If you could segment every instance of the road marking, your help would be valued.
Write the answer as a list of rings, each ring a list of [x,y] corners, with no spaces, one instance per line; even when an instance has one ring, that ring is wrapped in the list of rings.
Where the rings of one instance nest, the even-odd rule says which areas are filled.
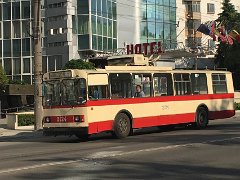
[[[63,165],[67,164],[71,164],[79,162],[87,161],[91,160],[100,159],[104,158],[121,156],[126,155],[139,153],[144,152],[148,152],[160,150],[174,149],[175,148],[191,146],[196,145],[204,145],[209,143],[213,143],[227,141],[233,140],[240,139],[240,137],[231,137],[233,138],[228,138],[216,140],[207,141],[196,143],[181,144],[177,145],[173,145],[162,147],[153,148],[143,149],[132,151],[127,152],[119,151],[105,151],[99,152],[92,154],[86,158],[85,158],[74,160],[63,161],[57,162],[46,163],[37,165],[21,167],[19,168],[14,168],[2,170],[1,169],[0,174],[9,173],[26,170],[41,168],[50,166]]]

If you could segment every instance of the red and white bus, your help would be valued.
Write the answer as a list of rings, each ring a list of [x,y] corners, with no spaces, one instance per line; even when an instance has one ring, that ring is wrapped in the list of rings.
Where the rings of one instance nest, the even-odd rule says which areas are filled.
[[[156,126],[183,124],[194,124],[199,129],[205,128],[210,120],[235,116],[234,103],[234,92],[232,78],[232,74],[226,71],[206,70],[176,70],[166,67],[142,66],[106,66],[105,69],[87,70],[64,70],[46,73],[43,78],[44,88],[44,109],[43,130],[45,135],[75,135],[80,138],[89,135],[105,131],[113,132],[118,138],[122,138],[126,137],[133,132],[133,129]],[[139,86],[144,95],[140,97],[134,97],[136,86]]]

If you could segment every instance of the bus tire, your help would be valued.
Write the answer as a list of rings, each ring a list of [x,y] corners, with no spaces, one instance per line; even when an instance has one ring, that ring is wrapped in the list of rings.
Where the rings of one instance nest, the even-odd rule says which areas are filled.
[[[130,133],[131,129],[131,125],[129,117],[125,114],[123,113],[119,113],[116,117],[115,119],[113,128],[114,134],[117,138],[121,139],[127,137]]]
[[[207,127],[208,123],[208,112],[204,107],[200,107],[197,109],[195,123],[195,127],[198,129],[203,129]]]

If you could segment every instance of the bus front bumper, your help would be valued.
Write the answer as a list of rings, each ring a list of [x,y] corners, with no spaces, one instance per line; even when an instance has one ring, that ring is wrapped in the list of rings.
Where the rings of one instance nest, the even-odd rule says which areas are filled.
[[[76,135],[80,136],[78,135],[83,135],[83,136],[88,134],[88,128],[86,127],[59,127],[55,128],[57,127],[51,127],[47,128],[43,128],[43,135],[46,136],[57,136],[62,135],[69,136]]]

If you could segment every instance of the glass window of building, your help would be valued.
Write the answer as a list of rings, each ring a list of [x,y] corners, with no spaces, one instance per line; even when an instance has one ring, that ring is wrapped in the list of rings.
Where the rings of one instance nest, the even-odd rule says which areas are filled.
[[[215,5],[212,3],[207,3],[207,13],[211,14],[214,13],[215,13]]]
[[[56,70],[61,70],[62,68],[62,55],[57,55],[55,56],[56,64]]]
[[[107,0],[102,0],[102,16],[107,18]]]
[[[21,59],[19,58],[13,58],[13,73],[14,75],[21,74]]]
[[[98,48],[97,43],[97,37],[98,36],[94,35],[92,37],[92,49],[97,50],[98,49],[97,46]]]
[[[31,68],[30,63],[30,58],[23,58],[23,73],[30,73],[30,66]]]
[[[112,38],[108,38],[108,48],[109,50],[113,50],[113,43],[112,40],[113,42]]]
[[[12,41],[13,45],[13,56],[21,56],[21,40],[19,39],[15,39]]]
[[[21,36],[21,30],[20,32],[21,28],[20,25],[20,21],[13,21],[12,24],[12,28],[13,38],[20,38]]]
[[[107,51],[108,49],[107,43],[108,43],[107,37],[103,37],[103,51]]]
[[[103,36],[107,36],[108,34],[108,20],[104,18],[103,19]]]
[[[53,56],[49,56],[48,59],[48,70],[51,71],[55,71],[56,70],[55,67],[55,57]]]
[[[89,49],[90,46],[88,45],[90,45],[89,40],[89,35],[79,35],[78,38],[78,48],[82,50],[84,49],[86,49],[84,50]]]
[[[101,6],[102,8],[101,1],[103,0],[97,0],[97,15],[100,16],[102,15],[101,11],[102,12]]]
[[[30,56],[30,38],[24,38],[26,39],[22,39],[22,55],[25,56]]]
[[[117,38],[117,21],[113,21],[113,38]]]
[[[6,39],[10,39],[11,37],[11,22],[7,21],[3,22],[3,38]]]
[[[12,19],[20,19],[20,2],[13,2],[12,5]]]
[[[3,20],[10,20],[11,18],[11,3],[4,3],[3,6]]]
[[[90,0],[80,0],[82,1],[77,1],[77,14],[88,14],[89,12],[89,2],[88,1]]]
[[[97,8],[97,2],[96,1],[98,0],[91,0],[91,12],[92,14],[96,14]]]
[[[30,34],[32,34],[31,31],[29,24],[29,21],[22,21],[22,35],[23,39],[25,37],[30,37]]]
[[[12,75],[12,63],[10,58],[5,58],[4,61],[4,67],[6,75]]]
[[[111,0],[108,0],[107,2],[107,6],[108,18],[110,18],[111,20],[112,16],[112,5]]]
[[[89,16],[87,15],[79,15],[78,18],[78,33],[81,34],[88,34],[89,32]]]
[[[97,32],[97,25],[96,16],[92,15],[91,17],[92,25],[92,34],[96,34]]]
[[[176,39],[175,33],[176,35],[176,2],[172,0],[142,0],[141,13],[142,14],[147,16],[143,18],[141,24],[141,42],[143,43],[157,41],[162,41],[162,44],[168,44],[167,48],[168,47],[172,47],[171,43],[177,40]]]
[[[112,19],[111,21],[109,18],[108,23],[108,37],[112,37],[113,33],[112,35],[113,29]]]
[[[102,26],[103,22],[102,24],[102,19],[103,18],[99,17],[97,19],[97,33],[98,35],[102,35]]]
[[[6,57],[11,57],[12,56],[11,53],[11,40],[4,40],[3,43],[4,44],[3,47],[3,56]]]
[[[117,18],[117,9],[116,5],[117,7],[116,2],[113,1],[112,4],[112,9],[113,19],[116,20]]]
[[[21,1],[21,7],[22,15],[22,19],[25,19],[30,18],[30,1]]]
[[[98,36],[98,50],[101,51],[103,50],[103,46],[101,45],[103,45],[102,40],[102,36]]]

